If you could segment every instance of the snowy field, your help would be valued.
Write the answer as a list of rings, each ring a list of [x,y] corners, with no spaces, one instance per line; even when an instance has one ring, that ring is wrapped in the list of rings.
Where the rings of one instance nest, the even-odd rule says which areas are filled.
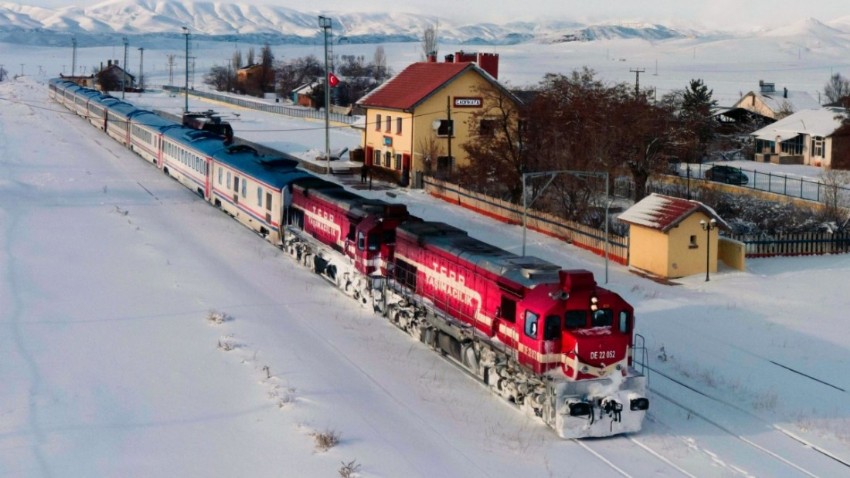
[[[636,306],[637,328],[650,350],[650,412],[642,433],[600,440],[566,441],[524,416],[428,350],[294,264],[288,257],[77,117],[48,100],[45,80],[59,71],[64,52],[0,45],[2,57],[39,58],[46,73],[0,83],[0,375],[0,476],[47,477],[210,476],[339,476],[342,465],[354,462],[361,477],[621,476],[774,477],[850,475],[850,332],[845,325],[850,255],[752,260],[744,272],[721,269],[708,283],[701,274],[669,287],[639,278],[615,263],[609,263],[610,287]],[[494,222],[411,190],[359,192],[407,203],[413,214],[455,224],[492,243],[518,252],[522,229]],[[242,110],[236,135],[260,134],[295,155],[322,146],[325,133],[318,125]],[[605,273],[604,259],[530,231],[528,252],[570,268],[589,268],[601,283]],[[313,434],[336,432],[340,443],[325,452],[316,447]],[[334,129],[333,147],[356,144],[359,136]],[[182,101],[162,96],[127,100],[164,104]],[[221,325],[207,320],[212,309],[229,315]],[[821,73],[800,76],[818,89]]]

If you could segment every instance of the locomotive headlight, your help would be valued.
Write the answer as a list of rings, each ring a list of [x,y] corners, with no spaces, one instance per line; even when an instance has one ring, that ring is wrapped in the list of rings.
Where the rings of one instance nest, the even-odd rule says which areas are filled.
[[[630,401],[630,409],[633,411],[643,411],[648,409],[649,405],[649,399],[641,397],[643,398],[635,398]]]
[[[598,310],[598,299],[596,296],[592,296],[590,301],[591,303],[590,309],[594,312]]]

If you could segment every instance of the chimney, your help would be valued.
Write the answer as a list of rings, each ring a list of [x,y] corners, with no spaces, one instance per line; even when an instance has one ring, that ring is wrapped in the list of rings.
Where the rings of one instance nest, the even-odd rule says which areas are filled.
[[[436,63],[437,61],[437,53],[434,51],[432,51],[428,53],[427,58],[427,62],[430,63]]]
[[[784,93],[783,97],[786,98],[788,97],[788,90],[786,86],[784,89]]]
[[[111,67],[112,65],[112,60],[108,60],[107,63],[107,67]]]
[[[455,56],[452,54],[448,54],[444,56],[446,64],[447,63],[454,63],[455,61]]]

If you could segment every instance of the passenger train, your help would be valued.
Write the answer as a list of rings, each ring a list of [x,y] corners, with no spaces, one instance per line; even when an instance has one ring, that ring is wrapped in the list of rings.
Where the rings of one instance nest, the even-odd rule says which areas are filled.
[[[60,78],[49,81],[49,96],[83,118],[264,238],[365,306],[371,306],[398,327],[435,350],[529,415],[537,417],[565,438],[601,437],[640,431],[648,407],[645,347],[641,336],[635,333],[634,309],[616,293],[598,285],[590,271],[566,270],[536,257],[519,256],[469,236],[466,231],[443,223],[424,221],[409,214],[405,205],[364,197],[298,168],[297,159],[262,155],[251,147],[233,144],[220,135],[173,122],[128,103]]]

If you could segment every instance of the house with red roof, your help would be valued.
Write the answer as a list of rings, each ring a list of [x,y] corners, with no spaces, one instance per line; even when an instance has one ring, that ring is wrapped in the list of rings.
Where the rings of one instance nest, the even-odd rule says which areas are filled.
[[[717,271],[717,262],[719,257],[735,268],[743,269],[743,248],[735,248],[732,243],[722,244],[719,235],[719,230],[730,230],[729,225],[710,207],[698,201],[667,196],[653,193],[622,213],[617,219],[629,224],[629,267],[659,278],[677,278],[703,273]]]
[[[433,56],[427,61],[412,64],[357,102],[364,109],[366,118],[362,141],[367,167],[397,179],[401,185],[416,185],[416,179],[423,174],[439,175],[453,171],[469,161],[462,145],[476,137],[483,121],[487,121],[486,112],[493,107],[491,97],[507,98],[510,104],[517,105],[521,102],[496,79],[498,72],[498,55],[459,52],[446,56],[446,62],[437,62]]]

